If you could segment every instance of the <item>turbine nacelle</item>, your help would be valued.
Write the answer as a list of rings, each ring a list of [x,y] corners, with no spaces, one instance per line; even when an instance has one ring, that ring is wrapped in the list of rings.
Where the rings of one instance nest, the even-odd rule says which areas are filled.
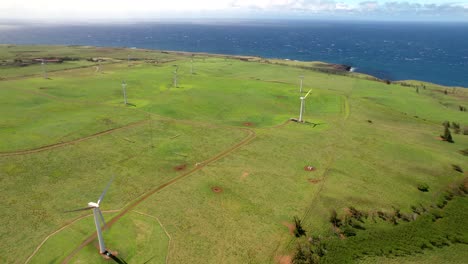
[[[88,205],[88,207],[97,208],[99,208],[99,204],[94,202],[89,202]]]

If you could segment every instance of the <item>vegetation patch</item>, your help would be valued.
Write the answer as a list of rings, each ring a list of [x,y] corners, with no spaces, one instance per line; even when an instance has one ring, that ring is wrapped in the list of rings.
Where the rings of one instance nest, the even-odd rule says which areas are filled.
[[[425,250],[445,247],[457,244],[468,244],[468,227],[464,221],[468,216],[468,190],[466,182],[468,178],[446,191],[440,199],[444,201],[443,205],[435,204],[428,207],[414,207],[413,215],[401,213],[399,209],[394,208],[393,212],[387,212],[367,213],[360,211],[353,207],[349,207],[344,215],[339,217],[335,211],[331,211],[330,222],[333,227],[333,233],[325,237],[310,237],[306,240],[298,240],[298,245],[292,263],[354,263],[359,259],[372,256],[399,257],[424,253]]]

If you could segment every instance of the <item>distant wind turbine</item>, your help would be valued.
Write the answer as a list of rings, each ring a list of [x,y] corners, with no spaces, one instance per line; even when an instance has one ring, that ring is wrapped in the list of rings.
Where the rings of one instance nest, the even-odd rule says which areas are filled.
[[[125,81],[122,81],[123,96],[124,98],[124,104],[127,105],[127,101],[126,88],[127,85]]]
[[[112,182],[114,178],[113,176],[108,183],[106,187],[100,196],[97,202],[89,202],[87,207],[69,211],[65,212],[73,212],[80,211],[93,210],[94,220],[98,239],[99,247],[99,253],[104,256],[111,258],[116,262],[120,264],[127,264],[124,260],[119,258],[106,248],[103,237],[101,225],[106,226],[106,224],[102,213],[100,209],[100,205]]]
[[[300,109],[300,113],[298,122],[304,122],[303,117],[303,115],[305,107],[305,100],[310,93],[311,91],[310,89],[309,91],[304,97],[300,97],[301,103]]]

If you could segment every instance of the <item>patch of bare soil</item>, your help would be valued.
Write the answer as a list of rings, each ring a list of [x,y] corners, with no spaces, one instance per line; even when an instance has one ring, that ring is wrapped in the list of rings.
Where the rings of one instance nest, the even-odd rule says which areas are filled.
[[[215,193],[219,193],[223,192],[223,189],[221,187],[215,186],[210,189]]]
[[[310,178],[312,179],[308,179],[309,182],[313,184],[316,184],[320,182],[321,181],[323,180],[321,179],[314,178],[316,179],[314,179]]]
[[[187,168],[187,164],[180,164],[182,165],[175,166],[173,169],[176,171],[181,171],[186,169]]]
[[[308,165],[304,167],[304,170],[307,171],[314,171],[317,169],[315,167]]]
[[[247,172],[243,172],[243,173],[240,178],[242,180],[244,180],[248,175],[249,177],[249,173]]]
[[[254,126],[254,123],[250,122],[244,122],[243,125],[246,126],[250,127]]]
[[[287,255],[283,255],[285,256],[276,256],[275,259],[277,262],[277,263],[282,264],[292,264],[292,257]]]
[[[291,223],[287,222],[283,222],[282,224],[288,228],[290,234],[293,235],[294,235],[295,227],[295,225]]]

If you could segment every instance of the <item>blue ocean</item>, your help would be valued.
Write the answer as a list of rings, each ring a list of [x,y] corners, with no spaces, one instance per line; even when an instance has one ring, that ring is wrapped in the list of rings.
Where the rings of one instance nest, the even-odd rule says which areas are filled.
[[[28,25],[0,27],[0,43],[17,44],[51,44],[129,47],[169,50],[217,53],[237,55],[252,55],[270,58],[311,61],[320,61],[350,65],[360,72],[369,74],[383,79],[396,80],[416,79],[445,85],[468,87],[468,23],[367,22],[325,21],[261,21],[225,22],[175,23],[144,23],[103,25]]]

